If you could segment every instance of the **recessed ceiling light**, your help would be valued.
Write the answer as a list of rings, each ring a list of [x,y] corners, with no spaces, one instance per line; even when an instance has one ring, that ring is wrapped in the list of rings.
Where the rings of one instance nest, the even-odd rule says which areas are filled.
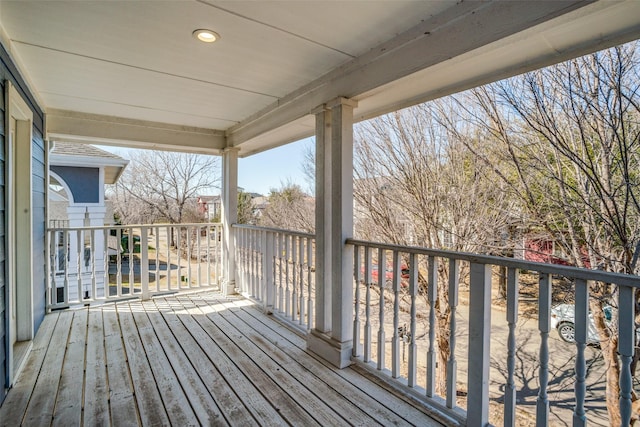
[[[203,42],[210,43],[214,42],[220,39],[220,35],[215,32],[211,30],[205,29],[196,29],[192,34],[195,38]]]

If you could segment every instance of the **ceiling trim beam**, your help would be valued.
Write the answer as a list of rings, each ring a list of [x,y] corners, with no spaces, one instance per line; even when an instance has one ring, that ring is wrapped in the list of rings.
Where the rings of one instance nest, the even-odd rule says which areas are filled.
[[[83,113],[65,110],[49,109],[46,113],[46,133],[49,140],[56,141],[91,143],[93,144],[123,146],[133,148],[151,149],[209,154],[220,154],[225,147],[226,143],[224,132],[219,130],[185,126],[102,115]]]
[[[227,130],[227,142],[229,146],[238,146],[262,134],[300,118],[327,101],[341,96],[351,98],[409,75],[491,43],[591,3],[591,1],[552,1],[512,2],[462,2],[440,14],[424,21],[417,26],[382,44],[284,97],[275,103]]]

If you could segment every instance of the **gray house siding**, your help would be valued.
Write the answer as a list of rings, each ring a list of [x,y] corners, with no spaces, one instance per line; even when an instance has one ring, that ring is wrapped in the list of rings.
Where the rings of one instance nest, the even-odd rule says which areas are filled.
[[[98,168],[71,167],[69,166],[51,166],[51,170],[63,179],[68,186],[73,195],[74,203],[99,203],[100,177]]]
[[[47,171],[45,164],[45,146],[42,134],[40,130],[34,128],[32,146],[32,181],[33,185],[32,196],[33,222],[33,275],[36,286],[34,288],[34,329],[37,330],[44,318],[46,310],[46,278],[45,274],[46,266],[46,193]]]
[[[44,114],[29,91],[22,77],[13,63],[4,47],[0,45],[0,223],[0,340],[2,344],[0,348],[0,376],[4,385],[0,390],[0,404],[4,399],[8,382],[7,355],[9,342],[8,333],[8,313],[6,309],[8,290],[6,285],[7,267],[5,262],[6,256],[6,231],[5,214],[8,202],[5,197],[5,110],[4,89],[6,80],[10,81],[31,108],[33,115],[32,165],[33,171],[33,246],[34,314],[34,329],[38,329],[45,315],[46,290],[45,267],[46,181],[45,152],[45,146],[43,138],[44,126]]]

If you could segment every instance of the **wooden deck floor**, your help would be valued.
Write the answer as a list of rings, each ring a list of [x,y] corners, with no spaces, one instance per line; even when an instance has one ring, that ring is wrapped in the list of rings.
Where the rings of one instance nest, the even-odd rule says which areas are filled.
[[[140,425],[258,425],[331,426],[354,425],[439,425],[401,396],[394,395],[370,378],[362,375],[358,368],[334,369],[305,351],[304,338],[255,308],[250,301],[240,298],[225,299],[214,292],[178,295],[144,302],[136,301],[58,312],[46,316],[34,342],[25,367],[0,410],[0,424],[9,426]]]

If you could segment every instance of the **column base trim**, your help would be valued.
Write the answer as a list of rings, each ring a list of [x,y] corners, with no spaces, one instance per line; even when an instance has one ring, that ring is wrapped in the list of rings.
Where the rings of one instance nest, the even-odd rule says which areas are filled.
[[[323,332],[313,329],[307,334],[307,349],[312,352],[321,357],[336,367],[342,369],[352,364],[351,358],[353,343],[352,341],[340,342]]]
[[[224,296],[230,295],[234,295],[237,294],[236,289],[236,285],[235,280],[231,281],[227,280],[223,280],[221,283],[220,288]]]

